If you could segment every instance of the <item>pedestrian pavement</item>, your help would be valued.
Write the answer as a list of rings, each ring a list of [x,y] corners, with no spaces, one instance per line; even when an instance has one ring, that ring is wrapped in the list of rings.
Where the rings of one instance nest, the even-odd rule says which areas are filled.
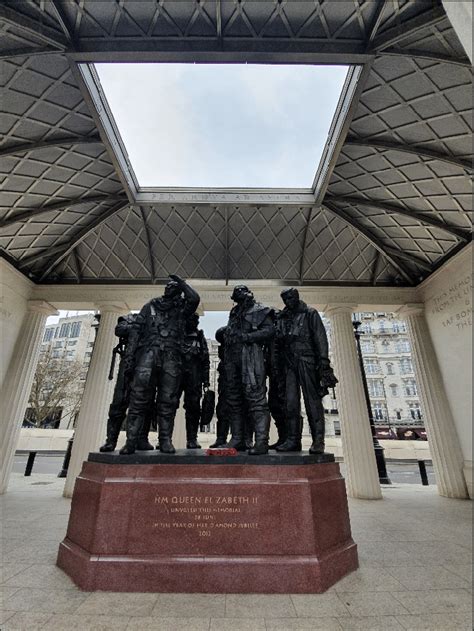
[[[472,505],[470,501],[438,497],[435,486],[396,484],[383,488],[384,500],[349,500],[353,537],[358,545],[360,569],[341,580],[324,594],[304,595],[174,594],[83,592],[55,565],[58,546],[66,531],[70,502],[61,496],[64,480],[45,474],[34,474],[26,479],[20,474],[13,474],[9,492],[0,498],[1,522],[0,631],[45,629],[49,630],[72,629],[103,631],[107,630],[202,631],[254,631],[329,630],[410,630],[427,629],[463,631],[472,629]]]

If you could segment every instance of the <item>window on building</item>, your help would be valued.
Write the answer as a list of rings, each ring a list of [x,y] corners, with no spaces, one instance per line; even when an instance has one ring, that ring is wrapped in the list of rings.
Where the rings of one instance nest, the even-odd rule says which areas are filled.
[[[64,337],[69,337],[70,330],[71,326],[71,323],[63,323],[61,326],[59,334],[59,337],[63,338]]]
[[[397,384],[390,384],[389,389],[390,387],[391,396],[393,397],[397,397],[399,396],[399,392]]]
[[[407,358],[402,358],[400,362],[400,367],[402,375],[403,374],[413,373],[413,367],[411,359]]]
[[[368,388],[370,397],[383,397],[384,395],[384,391],[383,384],[382,380],[378,379],[372,379],[368,380]]]
[[[57,338],[59,334],[59,327],[56,327],[54,335],[54,338]]]
[[[61,341],[58,341],[54,343],[54,347],[55,349],[59,348],[62,348],[63,344]]]
[[[67,345],[70,346],[75,346],[77,344],[77,340],[71,340],[67,342]]]
[[[421,420],[422,416],[420,405],[418,402],[414,402],[409,404],[409,408],[410,414],[413,420]]]
[[[372,332],[371,323],[369,322],[364,322],[360,328],[362,332],[369,334],[373,333]]]
[[[381,347],[382,353],[389,353],[390,351],[390,342],[387,340],[383,340],[382,343]]]
[[[406,353],[411,351],[410,345],[408,339],[399,339],[396,344],[396,348],[397,352],[402,353]]]
[[[382,420],[384,419],[385,407],[383,403],[379,401],[371,403],[373,415],[375,420]]]
[[[72,323],[71,327],[70,336],[71,338],[78,337],[80,333],[81,327],[81,321],[77,322]]]
[[[417,396],[417,385],[415,380],[413,379],[407,379],[403,380],[405,394],[408,396]]]
[[[386,321],[384,320],[380,320],[379,323],[379,329],[380,333],[385,333],[387,332],[386,325]]]
[[[394,367],[393,363],[387,363],[386,366],[387,370],[387,374],[391,375],[395,374]]]
[[[373,341],[372,340],[362,339],[361,342],[361,348],[363,353],[375,353],[375,346]]]
[[[397,420],[401,420],[402,416],[401,411],[402,410],[399,409],[395,410],[395,412]]]
[[[380,366],[377,360],[373,359],[364,359],[364,365],[367,373],[370,374],[376,374],[380,372]]]
[[[59,358],[60,354],[60,351],[58,350],[53,350],[52,354],[52,358]]]
[[[55,329],[53,328],[49,328],[51,329],[46,329],[44,334],[43,341],[44,342],[49,342],[53,337]]]

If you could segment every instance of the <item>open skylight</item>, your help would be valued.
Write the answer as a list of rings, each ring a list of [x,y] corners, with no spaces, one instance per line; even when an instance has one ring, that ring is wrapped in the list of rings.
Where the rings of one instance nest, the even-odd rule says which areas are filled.
[[[347,66],[168,64],[96,64],[96,70],[140,187],[203,187],[310,188],[323,150],[334,113],[347,73]]]

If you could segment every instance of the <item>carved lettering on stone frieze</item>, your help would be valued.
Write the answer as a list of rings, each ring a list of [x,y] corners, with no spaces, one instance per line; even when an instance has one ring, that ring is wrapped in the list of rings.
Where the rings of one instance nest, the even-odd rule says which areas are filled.
[[[472,326],[472,273],[469,273],[453,283],[443,291],[432,297],[427,302],[427,310],[430,315],[442,318],[442,324],[444,328],[453,328],[460,330]]]

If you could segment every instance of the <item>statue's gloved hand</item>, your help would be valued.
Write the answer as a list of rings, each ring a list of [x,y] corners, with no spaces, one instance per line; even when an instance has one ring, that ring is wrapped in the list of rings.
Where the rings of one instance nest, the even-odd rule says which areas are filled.
[[[185,285],[185,281],[179,276],[174,274],[169,274],[169,278],[176,282],[181,287]]]
[[[325,388],[334,388],[338,382],[338,380],[334,374],[333,370],[329,364],[322,366],[320,372],[320,378],[321,386]]]
[[[203,391],[205,392],[209,389],[210,385],[209,382],[204,382],[203,385]]]

